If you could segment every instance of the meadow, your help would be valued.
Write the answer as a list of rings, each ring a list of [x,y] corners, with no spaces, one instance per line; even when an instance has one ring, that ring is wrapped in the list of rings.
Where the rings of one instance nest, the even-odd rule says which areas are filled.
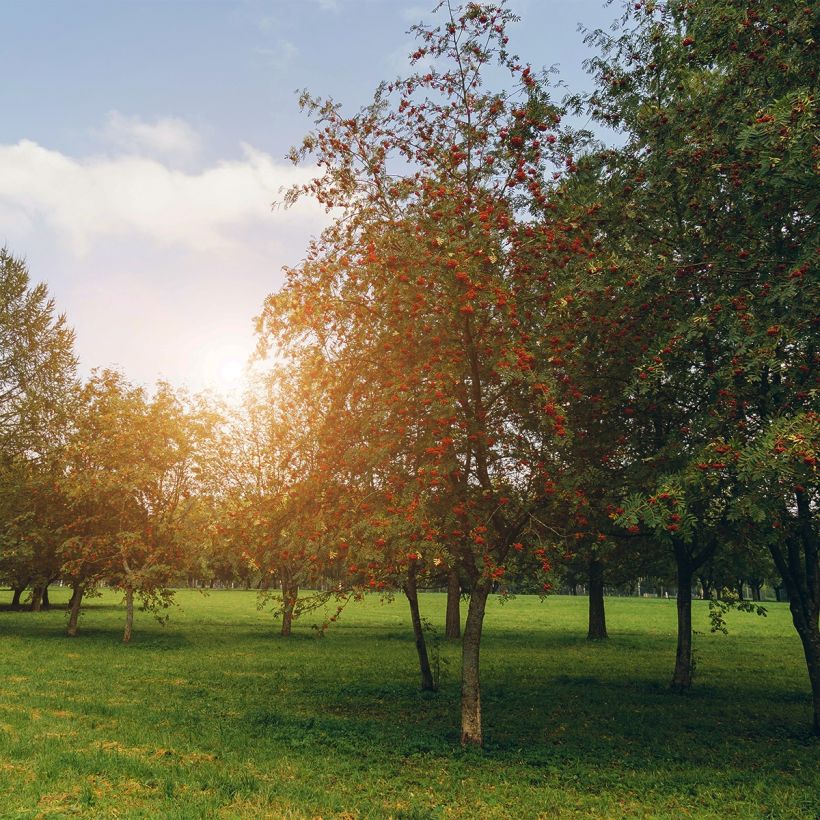
[[[401,598],[387,604],[374,597],[349,607],[323,638],[311,627],[321,615],[304,615],[290,640],[279,637],[270,614],[257,609],[253,591],[180,591],[166,627],[138,612],[132,645],[121,645],[123,610],[113,592],[88,602],[78,639],[64,638],[66,589],[52,594],[55,609],[40,613],[0,611],[0,816],[7,818],[108,817],[344,817],[447,818],[554,817],[816,817],[820,800],[820,744],[809,735],[810,697],[804,661],[786,604],[768,603],[768,618],[731,613],[728,635],[709,634],[706,605],[694,602],[696,677],[694,689],[682,697],[667,690],[674,658],[675,601],[658,599],[608,598],[609,642],[592,645],[585,640],[586,597],[522,597],[488,606],[482,662],[486,749],[459,748],[459,646],[432,639],[442,673],[439,693],[420,693],[407,605]],[[421,612],[435,625],[443,624],[445,595],[425,593]]]

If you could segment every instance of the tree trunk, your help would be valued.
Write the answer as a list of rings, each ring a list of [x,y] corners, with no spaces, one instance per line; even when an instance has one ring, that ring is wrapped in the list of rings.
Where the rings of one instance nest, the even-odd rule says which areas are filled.
[[[71,637],[76,637],[78,633],[78,622],[81,606],[82,599],[84,592],[83,584],[75,583],[72,586],[72,594],[70,604],[70,612],[67,630],[67,635]]]
[[[820,736],[820,632],[816,616],[813,622],[806,623],[803,617],[795,614],[797,606],[791,605],[793,619],[802,643],[806,660],[812,692],[813,706],[813,721],[812,728],[815,735]]]
[[[280,634],[284,637],[291,636],[294,611],[298,596],[299,586],[291,582],[288,577],[283,576],[281,584],[283,599],[283,604],[282,625]]]
[[[448,639],[457,639],[461,637],[460,609],[460,603],[461,587],[459,573],[457,567],[452,567],[449,571],[448,577],[447,600],[445,627],[445,637]]]
[[[688,562],[682,557],[677,558],[677,646],[675,667],[671,685],[672,689],[679,692],[685,691],[692,686],[692,623],[691,619],[692,605],[691,587],[692,583],[692,571]]]
[[[32,591],[32,599],[30,605],[30,611],[35,612],[40,612],[42,608],[44,589],[43,585],[36,585]]]
[[[127,643],[131,641],[133,623],[134,609],[134,592],[131,587],[127,587],[125,591],[126,613],[126,617],[125,628],[123,638],[123,643]]]
[[[820,736],[820,566],[818,560],[818,546],[813,518],[806,493],[802,491],[795,491],[798,513],[795,530],[782,544],[770,541],[769,548],[775,564],[781,576],[787,595],[794,625],[803,645],[812,692],[813,706],[812,728],[815,735]],[[783,510],[783,519],[788,521],[788,512]]]
[[[482,720],[480,690],[479,663],[480,643],[486,604],[491,584],[487,579],[480,579],[474,585],[471,593],[462,644],[461,730],[461,745],[483,746]]]
[[[589,607],[588,640],[603,640],[608,638],[605,616],[604,589],[604,569],[603,562],[597,558],[592,558],[589,563]]]
[[[417,590],[415,561],[410,561],[407,579],[404,585],[404,591],[409,604],[420,672],[421,690],[426,691],[435,691],[436,688],[429,660],[423,628],[420,615]]]
[[[42,609],[50,609],[50,602],[49,598],[48,585],[46,585],[43,589],[41,605]]]
[[[712,586],[708,579],[706,579],[701,575],[700,580],[703,592],[703,599],[707,600],[711,598]]]
[[[11,604],[11,608],[16,610],[20,608],[20,602],[22,594],[25,590],[25,586],[20,587],[13,587],[13,596]]]

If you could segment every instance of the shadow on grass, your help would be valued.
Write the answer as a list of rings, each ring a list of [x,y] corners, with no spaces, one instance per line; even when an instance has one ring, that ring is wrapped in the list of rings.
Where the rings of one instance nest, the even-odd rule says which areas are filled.
[[[583,767],[585,771],[629,771],[651,777],[660,770],[672,772],[686,766],[717,788],[726,771],[744,779],[760,769],[788,772],[793,766],[796,755],[817,755],[818,746],[809,733],[810,693],[780,693],[781,709],[772,710],[774,698],[736,681],[726,685],[705,680],[684,695],[673,693],[665,680],[657,680],[646,670],[583,670],[583,657],[574,670],[546,673],[539,681],[503,679],[501,669],[485,679],[482,691],[487,745],[480,759],[538,767]],[[351,762],[426,754],[458,760],[464,754],[458,745],[458,682],[450,678],[440,693],[424,695],[406,684],[408,678],[377,681],[370,677],[364,680],[341,680],[332,694],[325,690],[293,692],[293,704],[283,699],[281,688],[271,688],[268,696],[244,712],[241,723],[250,738],[298,748],[325,747]]]

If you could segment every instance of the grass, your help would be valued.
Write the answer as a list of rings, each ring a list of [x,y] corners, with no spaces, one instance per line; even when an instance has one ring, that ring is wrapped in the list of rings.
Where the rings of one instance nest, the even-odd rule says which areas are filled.
[[[786,604],[769,604],[769,618],[736,614],[729,619],[730,635],[709,635],[705,606],[695,602],[697,683],[687,696],[672,695],[667,688],[674,656],[674,600],[608,599],[609,642],[591,645],[584,639],[586,598],[552,597],[543,602],[524,596],[488,607],[482,662],[486,749],[462,751],[458,745],[458,646],[441,644],[442,690],[433,696],[418,691],[414,649],[405,601],[382,604],[375,597],[349,608],[324,639],[314,637],[309,614],[287,641],[277,636],[269,615],[257,611],[254,593],[181,591],[170,622],[164,629],[146,615],[138,615],[133,645],[120,645],[123,611],[113,593],[89,602],[77,640],[63,637],[66,612],[0,612],[0,816],[5,818],[108,817],[394,817],[398,818],[589,817],[817,817],[820,788],[820,744],[809,737],[810,697],[804,661]],[[444,595],[422,595],[422,615],[443,624]],[[68,591],[54,590],[53,600],[64,603]]]

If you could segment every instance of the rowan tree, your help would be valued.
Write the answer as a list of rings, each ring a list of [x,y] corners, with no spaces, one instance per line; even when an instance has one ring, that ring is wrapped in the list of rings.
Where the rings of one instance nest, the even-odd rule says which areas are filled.
[[[355,549],[365,551],[374,587],[385,573],[435,563],[459,569],[470,582],[470,603],[462,645],[462,743],[482,744],[479,647],[487,598],[513,554],[530,547],[533,513],[545,496],[547,453],[564,428],[555,420],[543,422],[553,387],[541,377],[537,342],[519,317],[518,302],[533,282],[528,270],[518,264],[521,248],[541,230],[524,212],[526,201],[547,202],[547,181],[557,150],[560,111],[549,102],[543,78],[508,52],[505,28],[515,17],[503,7],[470,3],[459,10],[440,5],[441,25],[414,27],[420,46],[411,57],[418,69],[411,77],[379,86],[373,104],[348,117],[336,103],[303,96],[302,103],[317,125],[292,158],[314,157],[324,174],[290,194],[288,201],[309,195],[335,212],[337,219],[311,246],[304,264],[288,271],[284,289],[268,299],[259,323],[263,334],[308,372],[314,365],[333,375],[326,402],[337,411],[335,435],[324,451],[325,465],[334,464],[339,483],[361,498],[374,491],[382,496],[368,525],[383,532]],[[507,72],[512,90],[497,93],[482,86],[491,69]],[[398,542],[411,545],[399,567],[382,549]],[[339,504],[368,514],[370,510],[339,495]],[[571,169],[560,154],[559,176]]]
[[[630,4],[615,33],[595,32],[590,39],[601,51],[589,64],[599,86],[589,99],[588,111],[599,121],[622,132],[624,147],[600,153],[605,196],[599,216],[614,267],[612,318],[620,318],[627,333],[635,333],[634,373],[624,393],[634,399],[634,420],[627,442],[646,469],[642,479],[638,470],[633,486],[643,492],[631,509],[653,527],[662,523],[677,559],[680,630],[674,685],[684,688],[691,682],[691,661],[685,647],[692,578],[718,545],[714,538],[726,527],[738,528],[764,520],[780,534],[768,546],[790,592],[792,615],[805,652],[814,694],[816,730],[820,690],[818,666],[820,594],[816,541],[817,487],[813,472],[812,409],[816,388],[817,290],[811,287],[817,244],[813,101],[816,97],[815,8],[793,0],[775,5],[737,0],[674,2]],[[760,447],[777,447],[777,430],[799,428],[797,448],[810,470],[790,485],[791,465],[777,482],[761,482]],[[646,505],[674,486],[681,512],[666,511],[664,522]],[[685,527],[673,515],[694,517]]]
[[[328,589],[328,576],[336,567],[338,553],[327,544],[324,522],[324,497],[330,486],[317,474],[317,425],[322,424],[322,411],[298,374],[279,364],[267,372],[256,376],[239,405],[225,408],[208,456],[209,492],[214,501],[217,550],[233,564],[250,570],[257,579],[263,602],[275,601],[275,612],[282,617],[281,635],[289,637],[295,617],[326,602],[335,590]],[[310,594],[300,594],[300,589],[311,589]]]

